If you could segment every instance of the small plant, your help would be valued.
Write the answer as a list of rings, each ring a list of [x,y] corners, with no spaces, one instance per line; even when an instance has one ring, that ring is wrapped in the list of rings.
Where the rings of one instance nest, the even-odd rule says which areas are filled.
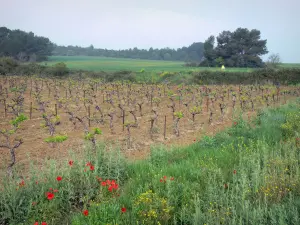
[[[49,137],[44,140],[46,143],[51,143],[51,145],[55,145],[63,142],[67,140],[68,138],[68,136],[64,135],[57,135]]]
[[[192,119],[194,123],[195,121],[195,115],[199,114],[203,111],[202,110],[201,106],[196,106],[192,107],[189,111],[192,115]]]
[[[184,115],[180,110],[179,112],[175,112],[174,114],[175,118],[174,125],[174,132],[178,138],[179,134],[180,136],[179,129],[179,123],[180,119],[184,117]]]
[[[93,132],[85,132],[85,134],[84,139],[92,142],[93,148],[94,149],[96,149],[96,135],[100,135],[102,134],[102,130],[98,128],[95,128],[91,131]]]
[[[4,140],[0,142],[0,147],[9,149],[11,158],[11,162],[7,168],[7,173],[9,177],[13,177],[13,171],[12,169],[16,161],[15,152],[15,151],[23,142],[22,138],[16,138],[18,137],[13,138],[13,135],[16,134],[17,131],[21,123],[28,119],[27,118],[27,117],[22,114],[10,121],[10,123],[13,127],[10,129],[6,129],[0,130],[0,133],[3,138],[4,136]]]
[[[129,130],[133,127],[136,127],[136,123],[132,121],[126,121],[124,124],[124,125],[127,129],[127,144],[128,148],[131,148],[132,146],[131,135],[131,131]]]
[[[134,209],[137,215],[138,221],[139,219],[140,224],[168,224],[168,222],[171,218],[171,213],[173,209],[168,203],[167,199],[160,197],[156,192],[155,194],[152,190],[148,190],[137,197],[134,202]]]
[[[154,108],[153,107],[152,112],[155,114],[151,116],[150,120],[151,124],[150,131],[151,138],[152,138],[152,134],[153,134],[155,129],[154,128],[155,122],[157,121],[158,115],[157,110],[158,109]]]
[[[158,108],[161,101],[161,99],[157,97],[154,97],[152,100],[156,105]]]

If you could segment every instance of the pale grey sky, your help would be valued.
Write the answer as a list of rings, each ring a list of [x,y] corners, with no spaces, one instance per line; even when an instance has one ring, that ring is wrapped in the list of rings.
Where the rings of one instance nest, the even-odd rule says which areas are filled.
[[[143,0],[16,0],[1,0],[0,7],[0,26],[5,26],[11,29],[19,29],[33,32],[37,35],[49,37],[50,40],[59,45],[71,45],[88,46],[92,44],[98,48],[117,49],[134,48],[132,47],[147,48],[152,47],[156,48],[167,47],[176,48],[189,45],[195,42],[203,42],[209,35],[217,35],[224,30],[232,31],[239,27],[260,30],[263,38],[268,40],[267,46],[270,53],[279,53],[283,62],[300,63],[299,43],[300,39],[300,31],[299,27],[300,17],[300,0],[224,0],[153,0],[149,1]]]

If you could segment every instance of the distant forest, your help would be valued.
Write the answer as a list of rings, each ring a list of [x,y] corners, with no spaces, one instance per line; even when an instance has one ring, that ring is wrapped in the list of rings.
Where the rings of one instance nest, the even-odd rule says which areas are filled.
[[[260,57],[268,52],[266,45],[268,40],[261,40],[261,35],[260,31],[255,29],[249,30],[246,28],[239,28],[234,31],[223,31],[216,37],[211,35],[204,43],[196,42],[187,47],[175,49],[166,48],[158,49],[150,48],[149,50],[136,48],[124,50],[118,50],[98,49],[91,45],[89,47],[67,46],[59,46],[51,42],[48,38],[37,36],[30,32],[29,33],[19,30],[11,30],[5,27],[0,27],[0,57],[12,57],[21,62],[26,62],[45,61],[49,55],[64,56],[96,56],[122,58],[154,60],[160,60],[181,61],[188,62],[186,65],[217,67],[224,65],[230,67],[264,67],[265,64]]]
[[[178,48],[177,50],[168,48],[156,49],[151,48],[148,50],[135,48],[124,50],[118,50],[98,49],[93,47],[93,45],[88,47],[70,46],[60,46],[53,43],[47,38],[45,37],[36,36],[33,32],[26,32],[19,30],[11,30],[5,27],[0,27],[0,57],[6,56],[15,58],[16,60],[25,62],[28,61],[34,62],[47,60],[47,56],[55,55],[64,56],[99,56],[106,57],[127,58],[138,59],[161,60],[183,61],[190,62],[200,62],[204,53],[204,44],[200,42],[191,45],[187,47]]]
[[[55,47],[52,53],[53,55],[66,56],[76,56],[80,55],[89,56],[101,56],[105,57],[126,58],[138,59],[159,60],[183,61],[188,62],[200,62],[204,54],[204,44],[200,42],[191,44],[190,46],[176,49],[165,48],[159,49],[150,48],[149,50],[144,49],[132,48],[124,50],[118,50],[98,49],[93,47],[92,45],[86,48],[75,46],[55,46]]]

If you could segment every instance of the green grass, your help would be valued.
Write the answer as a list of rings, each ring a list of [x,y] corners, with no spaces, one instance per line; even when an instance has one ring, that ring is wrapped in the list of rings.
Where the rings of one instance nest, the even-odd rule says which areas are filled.
[[[52,56],[47,63],[47,65],[53,65],[59,62],[63,62],[71,69],[82,70],[97,71],[113,72],[123,70],[128,70],[138,72],[142,70],[140,69],[145,69],[146,72],[152,71],[156,72],[163,71],[177,72],[182,71],[198,71],[202,70],[219,71],[222,69],[218,68],[207,68],[203,67],[199,68],[192,68],[184,67],[184,62],[172,61],[145,60],[133,59],[112,58],[100,57],[77,56]],[[253,70],[249,68],[227,68],[226,71],[231,72],[249,72]]]
[[[184,67],[184,62],[174,61],[148,60],[133,59],[117,58],[99,57],[83,56],[51,56],[48,61],[46,65],[52,65],[59,62],[63,62],[67,64],[68,68],[76,70],[101,71],[109,72],[113,72],[123,70],[128,70],[138,72],[142,70],[140,69],[145,69],[146,72],[157,72],[164,71],[177,72],[209,70],[210,71],[220,71],[220,68],[210,68],[204,67],[198,68]],[[249,68],[226,68],[226,72],[250,72],[255,69]],[[286,68],[300,68],[300,64],[292,63],[285,63],[280,66]]]
[[[280,67],[285,68],[300,68],[300,63],[284,63],[280,65]]]
[[[119,151],[108,151],[105,145],[99,146],[96,152],[85,151],[85,157],[71,156],[74,162],[71,167],[66,160],[65,166],[59,168],[54,161],[44,168],[43,172],[33,170],[30,179],[26,180],[24,186],[18,187],[15,181],[7,182],[0,195],[0,224],[33,224],[37,221],[46,221],[48,225],[63,224],[81,225],[120,224],[245,224],[253,225],[262,224],[300,224],[300,169],[299,104],[295,103],[278,108],[262,111],[256,120],[249,124],[241,119],[236,120],[237,124],[213,137],[206,137],[201,141],[189,146],[168,150],[162,146],[153,147],[149,159],[131,163],[127,163],[121,156]],[[111,192],[97,180],[100,176],[102,181],[115,179],[119,186],[117,190]],[[58,189],[53,200],[48,200],[45,195],[49,188]],[[90,172],[90,167],[85,165],[90,161],[94,166],[94,170]],[[62,176],[62,181],[57,181],[56,176]],[[88,217],[83,214],[84,210],[88,210]],[[122,212],[121,208],[126,208],[126,212]]]

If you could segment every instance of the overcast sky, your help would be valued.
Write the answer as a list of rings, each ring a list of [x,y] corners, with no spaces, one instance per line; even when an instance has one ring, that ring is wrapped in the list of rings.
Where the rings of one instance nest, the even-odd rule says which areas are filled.
[[[1,0],[0,7],[0,26],[5,26],[11,29],[19,29],[27,31],[31,31],[40,36],[45,36],[55,43],[61,45],[71,45],[88,46],[92,44],[97,48],[117,49],[134,48],[132,47],[147,48],[152,47],[156,48],[167,47],[176,48],[189,45],[195,42],[203,42],[209,35],[217,35],[224,30],[232,31],[239,27],[251,29],[260,29],[263,39],[268,39],[267,46],[270,53],[279,53],[283,62],[291,62],[300,63],[300,31],[299,27],[300,17],[300,0],[222,0],[148,0],[65,0]]]

